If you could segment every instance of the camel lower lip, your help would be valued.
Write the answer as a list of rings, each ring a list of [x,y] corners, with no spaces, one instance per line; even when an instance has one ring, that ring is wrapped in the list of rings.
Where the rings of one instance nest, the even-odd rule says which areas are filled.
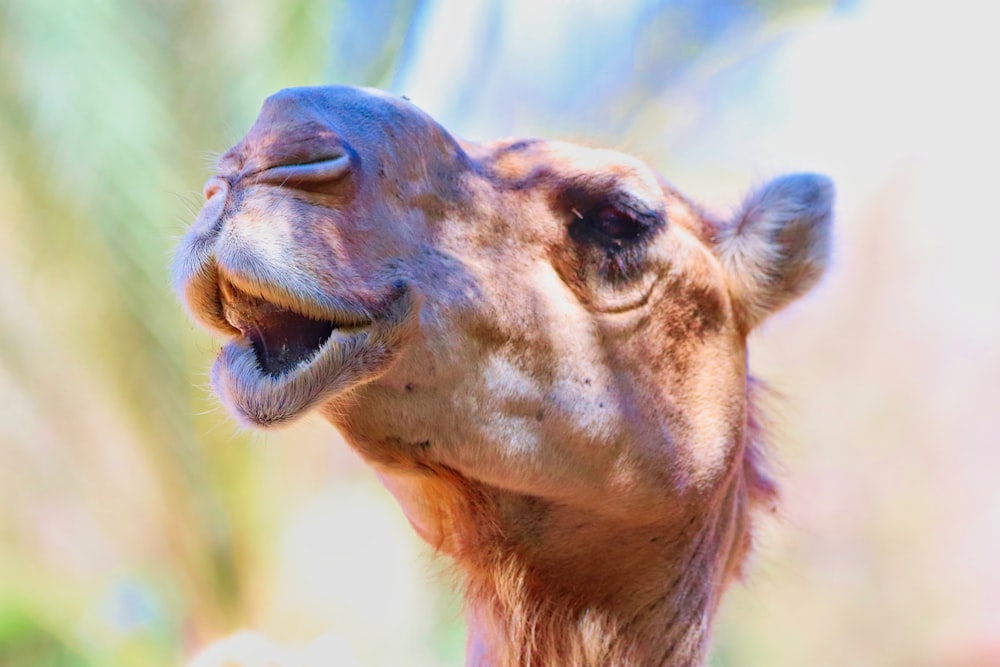
[[[262,366],[257,347],[250,339],[240,337],[232,340],[223,347],[212,369],[212,381],[220,397],[230,410],[243,421],[257,427],[276,425],[288,421],[321,402],[326,398],[356,382],[360,371],[365,371],[357,364],[367,346],[369,335],[368,326],[335,329],[312,356],[285,367],[278,374]]]

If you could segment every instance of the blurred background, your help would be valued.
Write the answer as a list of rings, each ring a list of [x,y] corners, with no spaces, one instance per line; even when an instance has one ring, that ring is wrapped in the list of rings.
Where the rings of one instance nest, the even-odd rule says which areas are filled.
[[[751,341],[753,369],[786,396],[775,414],[784,479],[783,516],[764,528],[750,581],[730,592],[719,619],[711,662],[714,667],[833,665],[986,667],[1000,665],[1000,219],[991,201],[1000,181],[995,20],[985,2],[781,0],[0,0],[0,666],[66,667],[179,665],[196,647],[243,626],[295,643],[332,631],[368,666],[459,665],[465,633],[456,596],[437,578],[440,568],[373,477],[328,426],[313,417],[268,436],[242,431],[220,409],[206,382],[217,344],[190,324],[168,285],[171,249],[197,211],[215,157],[246,132],[266,95],[282,87],[336,82],[379,86],[409,97],[458,135],[470,139],[529,134],[621,148],[644,157],[687,194],[719,210],[731,210],[751,185],[791,169],[827,172],[839,186],[836,262],[829,278],[811,296],[769,322]]]

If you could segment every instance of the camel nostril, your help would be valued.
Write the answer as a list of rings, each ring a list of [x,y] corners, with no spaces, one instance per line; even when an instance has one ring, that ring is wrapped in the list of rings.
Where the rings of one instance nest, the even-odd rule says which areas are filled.
[[[206,201],[210,200],[221,192],[226,188],[227,184],[223,179],[216,177],[211,177],[206,183],[203,189],[203,194]]]
[[[292,187],[322,184],[342,178],[350,171],[352,159],[350,152],[344,151],[339,153],[311,160],[305,163],[281,165],[265,169],[257,174],[257,181],[275,185]]]

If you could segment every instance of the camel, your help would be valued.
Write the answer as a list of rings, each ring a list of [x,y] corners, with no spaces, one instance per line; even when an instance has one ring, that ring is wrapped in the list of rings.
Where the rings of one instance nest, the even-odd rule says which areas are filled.
[[[219,160],[217,173],[205,185],[206,204],[181,243],[174,264],[175,286],[194,319],[227,340],[212,369],[212,382],[222,402],[238,421],[256,428],[275,428],[313,410],[325,417],[370,464],[422,539],[452,560],[462,582],[468,631],[468,666],[690,666],[704,664],[712,620],[726,586],[740,577],[752,542],[754,517],[775,508],[776,488],[768,469],[755,380],[748,373],[747,334],[765,319],[813,287],[829,262],[833,184],[821,174],[780,176],[751,193],[731,219],[708,214],[637,158],[612,151],[537,139],[475,143],[458,140],[410,102],[375,90],[346,87],[284,89],[267,99],[249,133]]]

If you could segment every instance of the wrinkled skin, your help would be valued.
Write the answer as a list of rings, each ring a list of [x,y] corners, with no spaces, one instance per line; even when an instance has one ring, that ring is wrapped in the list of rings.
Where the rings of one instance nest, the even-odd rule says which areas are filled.
[[[545,588],[566,589],[589,574],[587,547],[573,541],[568,525],[614,526],[615,541],[707,517],[739,488],[767,485],[749,448],[746,334],[762,319],[814,285],[827,263],[832,185],[823,176],[801,175],[779,178],[750,197],[734,221],[711,220],[641,161],[619,153],[548,141],[459,142],[410,103],[375,91],[330,87],[285,90],[269,98],[247,136],[222,157],[205,190],[207,203],[176,254],[175,283],[195,319],[229,341],[213,368],[213,382],[224,404],[240,421],[259,428],[283,424],[310,410],[319,410],[374,467],[422,537],[464,565],[487,540],[472,523],[500,524],[504,543],[531,562]],[[719,540],[719,577],[728,580],[742,558],[744,534]],[[504,663],[503,650],[472,638],[470,663]],[[638,555],[626,570],[645,571]]]

